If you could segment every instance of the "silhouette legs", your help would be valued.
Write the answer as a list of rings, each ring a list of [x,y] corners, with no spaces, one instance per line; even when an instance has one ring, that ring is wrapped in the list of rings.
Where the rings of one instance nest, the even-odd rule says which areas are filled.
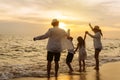
[[[51,66],[51,61],[48,61],[47,66],[47,77],[50,78],[50,74]],[[55,61],[55,77],[59,76],[58,75],[59,64],[58,61]]]
[[[72,66],[71,66],[70,62],[65,63],[67,64],[69,68],[69,69],[70,74],[73,70]]]
[[[81,60],[80,62],[79,60],[79,70],[80,72],[85,71],[86,71],[85,66],[85,60]]]
[[[59,64],[58,61],[55,61],[55,77],[59,76],[58,75]]]
[[[99,50],[95,50],[95,56],[94,54],[96,64],[95,69],[98,70],[99,70],[99,55],[100,51]]]
[[[47,66],[47,74],[48,78],[50,78],[50,74],[51,66],[51,61],[48,61]]]

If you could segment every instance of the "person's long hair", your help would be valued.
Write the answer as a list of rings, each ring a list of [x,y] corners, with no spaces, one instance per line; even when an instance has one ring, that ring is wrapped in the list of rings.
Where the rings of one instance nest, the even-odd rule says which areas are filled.
[[[78,44],[80,47],[80,49],[83,45],[85,48],[85,42],[81,36],[80,36],[77,38]]]
[[[103,36],[103,34],[101,30],[98,25],[96,25],[93,30],[95,33],[97,29],[97,32],[100,32],[101,36]]]
[[[101,35],[102,36],[103,36],[103,32],[102,34],[101,28],[99,31]]]

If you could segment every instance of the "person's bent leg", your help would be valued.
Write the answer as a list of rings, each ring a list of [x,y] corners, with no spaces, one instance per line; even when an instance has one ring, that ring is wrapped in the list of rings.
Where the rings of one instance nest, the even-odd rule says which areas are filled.
[[[66,62],[66,64],[67,64],[69,68],[69,72],[72,72],[73,70],[72,66],[71,66],[70,62]]]
[[[68,54],[66,60],[66,64],[67,64],[69,68],[69,69],[70,74],[73,70],[72,66],[71,65],[72,60],[74,55],[73,54],[68,52]]]

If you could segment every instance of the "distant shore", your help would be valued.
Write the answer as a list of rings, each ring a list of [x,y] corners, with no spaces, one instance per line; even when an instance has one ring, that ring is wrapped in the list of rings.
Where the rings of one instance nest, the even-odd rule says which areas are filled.
[[[119,76],[120,72],[120,67],[119,69],[120,65],[120,60],[119,62],[115,62],[107,63],[102,66],[101,66],[99,71],[96,71],[92,68],[94,67],[89,67],[87,68],[87,72],[81,72],[83,73],[75,72],[73,74],[73,75],[66,74],[68,73],[62,74],[60,73],[58,77],[59,78],[51,77],[50,79],[46,78],[32,77],[25,77],[21,78],[11,79],[12,80],[120,80],[120,74]]]

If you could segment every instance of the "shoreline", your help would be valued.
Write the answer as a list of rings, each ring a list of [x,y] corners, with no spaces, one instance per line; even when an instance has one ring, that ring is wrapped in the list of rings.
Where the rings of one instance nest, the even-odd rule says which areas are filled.
[[[92,68],[94,67],[88,67],[86,70],[88,71],[84,72],[80,72],[82,73],[77,72],[73,72],[73,74],[71,75],[67,73],[60,73],[57,78],[53,77],[49,78],[51,79],[46,78],[34,77],[24,77],[20,78],[10,79],[11,80],[89,80],[87,79],[92,80],[119,80],[120,78],[119,73],[120,75],[120,67],[119,69],[120,65],[120,61],[116,62],[112,62],[104,64],[101,66],[100,65],[100,70],[98,71],[96,71]]]

